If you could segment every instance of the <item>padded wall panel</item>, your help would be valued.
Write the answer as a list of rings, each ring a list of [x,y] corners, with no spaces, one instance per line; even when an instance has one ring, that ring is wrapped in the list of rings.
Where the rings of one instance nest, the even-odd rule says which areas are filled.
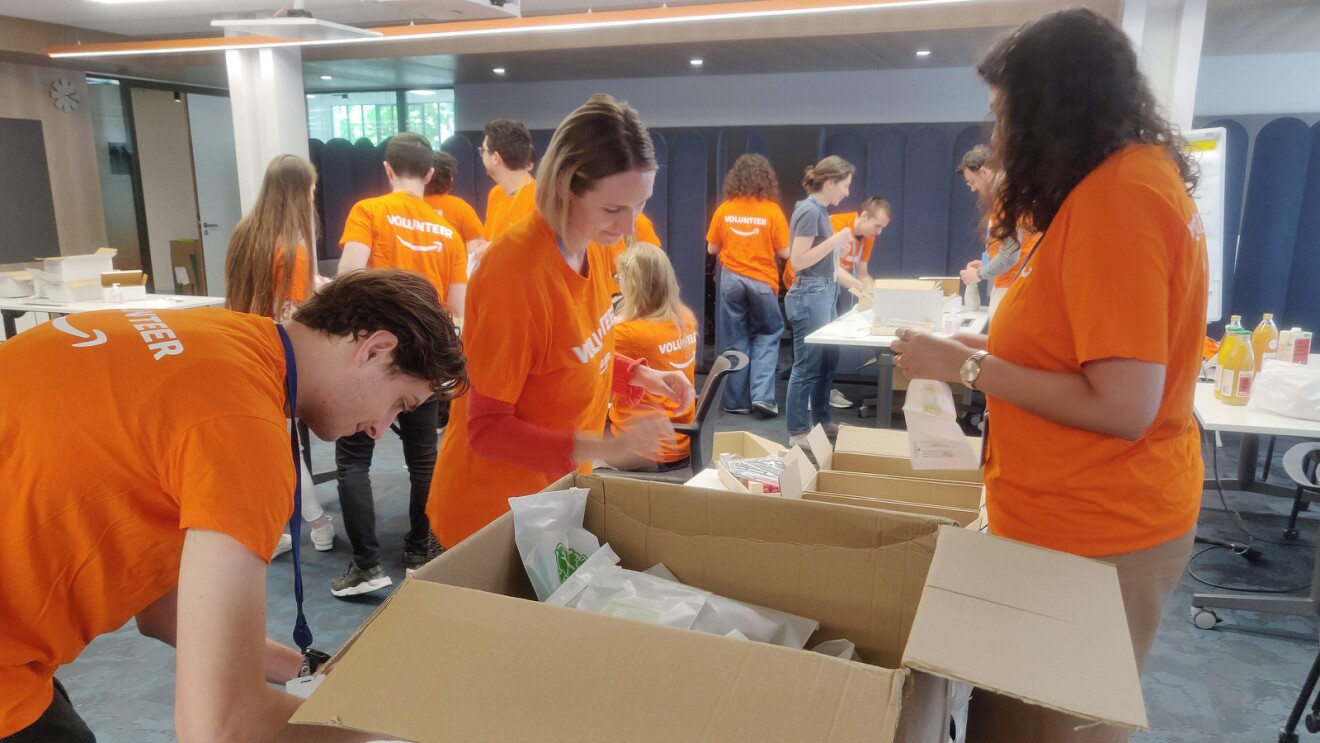
[[[833,132],[827,137],[825,147],[825,156],[833,155],[841,157],[855,167],[849,196],[837,206],[830,210],[834,212],[855,211],[862,200],[870,195],[865,189],[867,182],[867,151],[866,142],[860,131],[854,128],[844,128]]]
[[[477,155],[476,148],[466,136],[455,134],[441,144],[441,149],[454,157],[457,162],[457,171],[451,193],[469,203],[474,205],[477,190],[476,181],[476,171],[480,166],[476,164]],[[484,216],[484,209],[478,212],[478,216]]]
[[[948,138],[941,130],[926,126],[909,135],[905,152],[902,260],[899,276],[908,277],[943,274],[947,267],[948,257],[948,224],[950,189],[950,146]]]
[[[348,214],[356,200],[354,188],[354,147],[347,139],[335,138],[325,143],[321,151],[321,176],[325,241],[326,245],[326,258],[336,259],[340,256],[339,244]]]
[[[317,181],[313,201],[316,223],[313,227],[316,231],[316,244],[313,250],[319,260],[335,257],[327,254],[325,232],[324,188],[321,178],[322,169],[321,158],[324,142],[318,139],[312,138],[308,140],[308,158],[317,173]]]
[[[380,195],[389,189],[379,187],[379,179],[384,177],[382,159],[376,146],[367,139],[363,138],[353,144],[352,177],[351,191],[355,201]]]
[[[656,131],[651,131],[656,161],[659,166],[651,197],[644,209],[645,214],[651,219],[664,249],[668,252],[670,244],[669,228],[669,194],[670,168],[667,142],[664,136]]]
[[[1312,330],[1320,328],[1320,242],[1320,123],[1311,127],[1311,148],[1290,275],[1288,280],[1286,303],[1279,310],[1277,321],[1286,327],[1297,326]]]
[[[715,199],[715,206],[719,203],[724,178],[737,155],[729,152],[732,134],[728,128],[721,128],[716,135],[715,156],[711,191]]]
[[[744,152],[759,154],[765,156],[768,152],[768,147],[767,136],[765,130],[760,128],[754,128],[747,133]]]
[[[1223,267],[1222,286],[1223,305],[1225,309],[1224,322],[1227,322],[1227,308],[1232,307],[1232,294],[1235,270],[1235,254],[1240,233],[1248,165],[1249,136],[1244,125],[1234,119],[1219,119],[1206,124],[1209,128],[1222,127],[1226,130],[1228,155],[1225,165],[1225,201],[1224,205],[1225,223],[1223,227],[1225,263]]]
[[[964,154],[977,145],[984,143],[984,129],[980,126],[969,126],[962,130],[955,139],[950,154],[950,164],[948,171],[950,179],[949,222],[949,249],[947,266],[943,275],[954,276],[964,268],[969,261],[980,258],[985,248],[985,230],[977,195],[968,188],[962,175],[954,171]]]
[[[708,214],[708,181],[707,164],[709,155],[706,140],[698,132],[688,131],[675,135],[669,155],[670,169],[668,184],[669,195],[667,249],[678,278],[682,299],[695,313],[699,328],[697,358],[703,358],[706,322],[706,245],[705,238]]]
[[[1291,270],[1311,146],[1311,132],[1305,123],[1296,118],[1286,117],[1269,122],[1257,135],[1253,152],[1234,277],[1232,302],[1225,314],[1241,314],[1246,327],[1254,327],[1263,312],[1283,312],[1288,292],[1288,274]]]
[[[902,267],[902,250],[905,220],[904,210],[905,155],[908,135],[901,128],[886,126],[875,131],[868,139],[867,154],[867,193],[883,197],[895,208],[890,223],[877,239],[869,265],[870,275],[878,277],[892,277],[900,274]]]
[[[549,130],[543,129],[531,131],[534,154],[534,163],[539,163],[548,149],[551,140],[553,136],[554,130]]]

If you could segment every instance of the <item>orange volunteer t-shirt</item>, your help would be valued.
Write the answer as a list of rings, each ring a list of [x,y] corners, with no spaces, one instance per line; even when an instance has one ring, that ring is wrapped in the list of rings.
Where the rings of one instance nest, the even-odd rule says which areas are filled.
[[[662,248],[660,240],[650,219],[643,213],[636,218],[632,237],[635,242],[646,242]],[[613,244],[606,247],[609,257],[609,269],[612,288],[612,294],[618,294],[620,290],[615,277],[618,271],[618,259],[627,249],[630,241],[625,237]],[[592,246],[599,245],[593,242]]]
[[[872,254],[875,238],[874,236],[863,239],[854,237],[852,244],[847,251],[840,254],[839,266],[848,273],[855,275],[854,271],[859,263],[863,264],[868,263]],[[836,233],[847,227],[851,228],[857,217],[857,212],[836,214],[830,216],[831,225]],[[784,273],[784,283],[786,287],[791,287],[795,280],[795,274],[790,263],[786,263]]]
[[[117,629],[177,585],[185,529],[195,528],[225,533],[268,562],[293,507],[294,473],[285,418],[284,353],[274,324],[269,318],[217,309],[107,311],[66,316],[24,332],[0,345],[0,389],[4,389],[4,415],[0,417],[0,511],[0,562],[7,577],[0,604],[0,739],[33,724],[52,701],[52,676],[61,665],[74,661],[93,638]]]
[[[497,184],[490,190],[487,201],[484,225],[484,238],[492,242],[517,222],[535,211],[535,194],[536,180],[531,178],[512,194],[506,193],[502,187]]]
[[[615,313],[611,300],[608,253],[599,246],[587,249],[587,277],[569,267],[560,252],[553,229],[536,211],[496,240],[469,283],[465,313],[464,348],[472,393],[514,405],[517,417],[531,424],[561,431],[601,432],[604,427],[613,374]],[[472,394],[455,399],[434,472],[427,510],[435,534],[446,548],[453,546],[509,510],[507,498],[536,493],[558,478],[506,462],[486,459],[471,449],[468,416]]]
[[[670,320],[648,318],[622,322],[615,326],[616,351],[627,358],[644,359],[649,367],[663,371],[682,371],[690,383],[694,382],[695,355],[697,346],[697,327],[695,318],[690,311],[684,310],[681,330]],[[675,401],[647,392],[636,406],[630,406],[627,396],[615,394],[609,416],[613,427],[621,431],[627,429],[629,420],[645,409],[662,410],[673,423],[691,423],[695,413],[695,403],[681,410]],[[677,444],[665,444],[659,461],[667,464],[689,457],[690,443],[686,436],[679,435]]]
[[[737,198],[723,202],[716,210],[707,233],[707,242],[719,247],[719,259],[724,268],[747,278],[766,283],[777,292],[780,287],[775,259],[777,250],[789,245],[788,223],[781,208],[775,202],[745,198]]]
[[[462,199],[450,193],[429,195],[424,197],[424,201],[430,206],[447,222],[457,230],[464,245],[473,240],[483,238],[484,226],[472,206]]]
[[[299,304],[305,301],[314,291],[314,281],[309,261],[309,254],[305,247],[300,244],[295,251],[294,266],[294,279],[289,288],[288,301],[294,304]],[[273,271],[273,280],[277,288],[283,280],[284,266],[284,254],[281,248],[277,247],[274,260]]]
[[[467,284],[467,250],[455,229],[421,198],[411,193],[400,191],[357,202],[349,214],[340,243],[341,248],[351,242],[363,243],[371,249],[368,267],[406,269],[422,274],[434,285],[443,304],[450,284]]]
[[[1101,556],[1144,549],[1172,540],[1195,526],[1200,506],[1204,472],[1198,428],[1193,418],[1193,394],[1200,366],[1208,286],[1207,254],[1200,217],[1174,165],[1161,148],[1133,144],[1109,156],[1067,196],[1041,244],[999,306],[987,350],[1009,362],[1036,369],[1077,374],[1087,362],[1115,358],[1165,364],[1166,378],[1158,414],[1141,440],[1128,441],[1053,423],[994,397],[988,399],[990,427],[986,473],[988,517],[998,535],[1084,556]],[[1115,260],[1115,246],[1122,246],[1122,260]]]

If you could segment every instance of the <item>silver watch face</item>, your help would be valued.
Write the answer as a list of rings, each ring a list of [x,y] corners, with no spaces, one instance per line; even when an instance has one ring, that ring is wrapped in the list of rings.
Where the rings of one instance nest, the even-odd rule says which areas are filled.
[[[963,382],[969,385],[973,383],[978,376],[979,366],[976,362],[969,358],[962,365],[960,371],[960,376]]]

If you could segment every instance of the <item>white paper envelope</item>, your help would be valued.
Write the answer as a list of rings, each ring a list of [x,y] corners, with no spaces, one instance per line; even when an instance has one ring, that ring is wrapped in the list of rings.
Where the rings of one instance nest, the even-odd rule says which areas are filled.
[[[909,386],[903,410],[909,436],[911,465],[914,470],[976,470],[980,464],[979,459],[957,422],[957,415],[950,387],[946,383],[929,380],[912,380]]]

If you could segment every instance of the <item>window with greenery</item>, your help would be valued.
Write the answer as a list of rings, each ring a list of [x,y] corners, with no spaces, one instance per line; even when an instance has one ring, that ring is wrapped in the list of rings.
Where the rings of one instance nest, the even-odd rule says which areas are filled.
[[[344,93],[313,93],[307,95],[307,104],[309,136],[326,141],[333,138],[342,138],[354,142],[363,137],[378,144],[401,131],[412,131],[424,135],[436,147],[455,133],[455,111],[453,89],[415,90],[404,91],[379,91]]]

